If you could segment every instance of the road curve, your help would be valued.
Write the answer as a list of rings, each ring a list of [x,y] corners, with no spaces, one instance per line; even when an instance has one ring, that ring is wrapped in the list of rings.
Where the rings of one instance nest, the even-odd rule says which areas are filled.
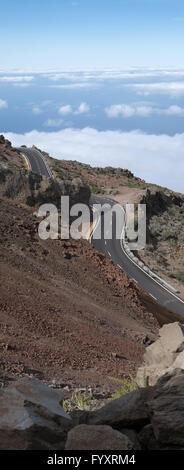
[[[91,239],[93,246],[98,250],[106,254],[110,258],[111,258],[118,267],[124,271],[125,271],[129,278],[133,279],[136,284],[154,300],[160,305],[164,307],[174,313],[184,317],[184,302],[180,298],[173,294],[165,287],[160,284],[147,273],[145,272],[130,259],[122,248],[121,239],[116,239],[115,235],[111,240],[104,239],[103,234],[104,229],[103,224],[103,213],[101,219],[102,236],[100,240],[96,240],[94,235],[95,231],[94,229]],[[91,199],[91,204],[103,204],[108,203],[112,206],[117,203],[104,197],[92,196]],[[115,218],[115,214],[113,214],[112,219],[112,225],[114,229],[116,222]]]
[[[49,178],[53,178],[52,173],[48,166],[48,165],[44,157],[41,152],[35,149],[21,147],[16,149],[26,156],[29,162],[31,169],[33,172],[46,177]]]
[[[103,236],[103,214],[101,218],[102,230],[102,236],[100,240],[96,240],[94,236],[95,228],[92,235],[91,241],[95,248],[110,257],[119,268],[126,272],[129,278],[133,279],[138,286],[160,305],[174,313],[184,317],[184,302],[180,298],[173,294],[145,272],[130,259],[122,248],[121,244],[121,240],[117,239],[114,237],[110,240],[105,240]],[[48,166],[46,161],[43,156],[38,150],[25,148],[22,147],[17,149],[25,154],[28,159],[32,171],[40,175],[53,178],[51,171]],[[105,197],[91,196],[90,204],[110,204],[111,208],[116,202]],[[116,222],[114,213],[112,220],[112,226],[115,227]]]

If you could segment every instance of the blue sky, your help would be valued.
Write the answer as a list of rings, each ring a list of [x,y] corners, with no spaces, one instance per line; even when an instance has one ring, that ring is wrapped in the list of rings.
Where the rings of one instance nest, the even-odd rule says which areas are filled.
[[[184,70],[183,55],[184,33],[184,2],[177,0],[35,0],[28,2],[20,0],[0,0],[0,14],[1,18],[0,39],[0,131],[16,145],[36,145],[57,158],[73,159],[99,166],[117,166],[129,169],[147,181],[159,184],[184,193],[183,175],[184,171]]]
[[[29,2],[24,0],[0,0],[1,14],[0,47],[2,68],[45,68],[54,67],[59,68],[72,66],[83,67],[90,66],[94,67],[140,65],[180,65],[183,58],[184,28],[184,0],[43,0],[33,0]]]

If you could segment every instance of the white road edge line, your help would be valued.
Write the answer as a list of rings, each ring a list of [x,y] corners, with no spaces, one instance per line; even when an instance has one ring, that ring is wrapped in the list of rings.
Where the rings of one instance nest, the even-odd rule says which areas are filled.
[[[153,299],[157,301],[157,299],[154,295],[149,292],[149,294]]]
[[[168,293],[174,297],[179,301],[184,304],[184,301],[180,298],[170,291],[164,286],[157,281],[157,280],[153,278],[145,271],[138,265],[135,262],[135,261],[130,258],[126,252],[123,246],[123,237],[122,235],[120,243],[122,250],[129,260],[130,261],[139,269],[146,275],[154,282],[159,285],[162,289],[165,289]],[[122,209],[124,213],[124,209],[122,207]],[[123,231],[122,229],[122,233],[123,235]],[[157,302],[159,302],[158,300]]]

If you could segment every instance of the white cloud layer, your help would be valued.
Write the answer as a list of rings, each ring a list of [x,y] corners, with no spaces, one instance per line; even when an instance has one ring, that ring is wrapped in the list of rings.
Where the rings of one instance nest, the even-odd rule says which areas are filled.
[[[164,82],[144,83],[139,83],[128,85],[127,86],[132,88],[133,89],[139,94],[146,96],[153,94],[166,94],[172,96],[180,96],[184,95],[184,81],[180,81],[176,82]]]
[[[8,104],[6,100],[0,99],[0,109],[3,109],[8,108]]]
[[[184,169],[184,133],[172,136],[166,135],[156,135],[146,134],[137,130],[129,132],[111,131],[100,131],[91,128],[77,129],[67,128],[56,132],[39,132],[35,130],[25,134],[6,133],[5,136],[16,146],[24,145],[31,146],[34,144],[45,151],[49,152],[51,156],[58,158],[72,159],[91,164],[93,166],[110,166],[128,168],[136,174],[149,182],[160,184],[184,193],[184,185],[183,181]]]
[[[184,78],[184,69],[176,69],[172,68],[168,69],[154,68],[135,68],[131,68],[122,70],[120,69],[114,69],[92,70],[64,70],[61,72],[56,72],[58,71],[43,74],[44,77],[54,82],[56,82],[62,79],[77,83],[78,82],[82,83],[83,82],[92,82],[102,82],[106,80],[114,81],[118,80],[122,80],[149,79],[180,79]],[[64,87],[67,85],[63,85]]]
[[[95,85],[95,82],[103,82],[107,80],[113,81],[120,80],[130,80],[130,81],[138,79],[157,79],[178,80],[184,79],[184,68],[172,67],[165,68],[163,67],[129,67],[124,69],[118,68],[105,68],[101,69],[97,68],[82,68],[80,69],[74,68],[59,70],[40,70],[28,69],[16,70],[0,69],[0,80],[12,82],[31,81],[35,79],[39,75],[43,78],[49,79],[52,82],[57,82],[60,80],[64,80],[74,83],[64,84],[58,84],[56,83],[52,86],[64,88],[90,87]]]
[[[75,89],[92,88],[96,88],[99,86],[95,83],[85,82],[76,82],[78,83],[66,84],[54,85],[50,85],[50,88],[65,89]]]
[[[106,115],[110,118],[119,118],[117,117],[130,118],[134,116],[145,117],[146,117],[152,114],[166,115],[175,116],[184,116],[184,108],[181,107],[177,105],[172,105],[165,109],[163,108],[155,108],[149,105],[145,105],[137,104],[133,105],[121,104],[115,104],[117,105],[112,105],[109,107],[105,108]]]
[[[5,82],[9,82],[15,84],[13,83],[30,82],[34,80],[34,76],[23,76],[17,75],[19,76],[12,76],[8,75],[6,76],[0,76],[0,81]]]

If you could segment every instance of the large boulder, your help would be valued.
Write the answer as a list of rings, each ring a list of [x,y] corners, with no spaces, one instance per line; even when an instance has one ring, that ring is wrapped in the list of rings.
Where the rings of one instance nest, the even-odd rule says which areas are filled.
[[[109,425],[117,429],[128,428],[132,428],[138,430],[149,422],[149,417],[147,409],[145,405],[146,402],[151,399],[153,392],[152,387],[149,387],[136,390],[128,394],[124,395],[118,399],[112,401],[100,409],[81,415],[80,419],[84,419],[86,424],[95,425]]]
[[[149,366],[145,365],[139,368],[137,372],[136,379],[136,383],[141,387],[149,386],[153,386],[157,383],[158,379],[166,373],[167,373],[168,369],[166,367],[165,369],[161,368],[156,368],[155,363],[152,367],[151,365]]]
[[[169,372],[171,372],[172,369],[176,369],[179,368],[184,370],[184,351],[180,352],[177,356],[177,357],[174,362],[171,368],[169,368]]]
[[[141,450],[141,446],[140,444],[138,435],[136,431],[132,429],[124,428],[119,431],[124,435],[127,436],[132,443],[133,445],[133,449],[136,450]]]
[[[164,350],[174,353],[180,352],[184,350],[184,324],[183,324],[179,322],[175,322],[175,323],[166,324],[160,329],[159,334]]]
[[[180,368],[184,368],[184,325],[178,322],[174,322],[176,323],[167,324],[162,327],[159,331],[159,339],[154,343],[150,346],[147,347],[144,356],[144,362],[143,366],[138,369],[137,374],[136,380],[137,384],[141,387],[147,385],[155,385],[157,381],[160,377],[166,373],[171,371],[178,367]]]
[[[160,444],[168,446],[178,446],[184,448],[184,370],[177,369],[171,373],[165,375],[159,379],[153,393],[152,399],[147,401],[147,407],[155,438]]]
[[[125,450],[133,450],[133,445],[129,438],[118,431],[113,429],[109,426],[98,425],[100,426],[82,424],[73,428],[73,429],[69,431],[67,440],[65,448],[67,450]]]
[[[151,424],[147,424],[149,425],[144,426],[138,435],[139,442],[142,450],[160,450],[160,446],[158,441],[156,439],[154,434],[152,425]]]
[[[37,379],[23,378],[14,383],[14,385],[0,391],[0,449],[6,450],[15,449],[13,450],[38,449],[63,449],[64,447],[68,431],[72,425],[72,421],[69,415],[65,413],[61,405],[62,398],[61,393],[48,387]]]

